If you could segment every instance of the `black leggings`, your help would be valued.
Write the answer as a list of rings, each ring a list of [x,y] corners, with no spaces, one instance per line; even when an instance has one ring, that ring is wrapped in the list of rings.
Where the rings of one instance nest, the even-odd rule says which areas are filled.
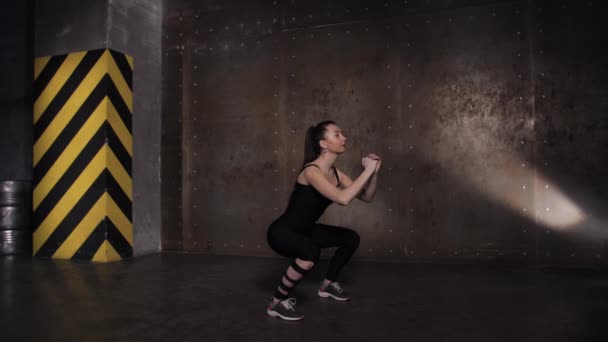
[[[320,224],[314,224],[312,228],[302,229],[298,229],[274,222],[269,228],[267,234],[267,240],[270,247],[280,255],[290,258],[297,258],[308,261],[317,262],[320,257],[320,248],[339,247],[330,260],[326,277],[330,281],[336,281],[338,274],[350,259],[357,249],[360,242],[360,238],[359,234],[351,229],[328,225]]]

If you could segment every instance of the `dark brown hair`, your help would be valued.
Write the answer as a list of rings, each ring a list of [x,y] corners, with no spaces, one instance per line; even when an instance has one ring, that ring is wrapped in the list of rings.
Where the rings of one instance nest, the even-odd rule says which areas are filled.
[[[319,141],[325,138],[325,133],[327,125],[336,124],[333,120],[326,120],[309,127],[305,135],[304,148],[304,157],[302,167],[308,163],[314,160],[320,155],[321,151],[321,147]]]

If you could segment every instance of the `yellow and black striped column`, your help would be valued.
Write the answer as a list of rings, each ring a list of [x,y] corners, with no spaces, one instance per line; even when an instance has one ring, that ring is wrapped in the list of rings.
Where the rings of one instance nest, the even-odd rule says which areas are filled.
[[[34,131],[33,252],[35,256],[68,259],[81,259],[105,262],[132,256],[133,245],[132,212],[132,79],[133,61],[131,57],[109,49],[101,49],[35,59],[34,106]]]

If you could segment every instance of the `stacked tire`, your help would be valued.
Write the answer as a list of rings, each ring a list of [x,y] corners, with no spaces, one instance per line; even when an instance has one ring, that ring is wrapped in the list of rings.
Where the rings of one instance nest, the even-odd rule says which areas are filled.
[[[0,255],[31,255],[32,245],[32,235],[31,222],[32,212],[31,187],[30,182],[16,181],[0,181]]]

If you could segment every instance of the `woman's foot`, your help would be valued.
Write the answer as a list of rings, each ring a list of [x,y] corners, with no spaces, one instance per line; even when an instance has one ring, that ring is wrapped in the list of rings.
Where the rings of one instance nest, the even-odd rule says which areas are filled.
[[[332,298],[336,300],[343,301],[349,300],[351,297],[343,290],[338,282],[332,282],[323,289],[323,286],[319,289],[318,294],[320,297],[327,298]]]
[[[294,321],[300,320],[304,318],[302,315],[298,314],[295,310],[295,306],[296,302],[295,298],[289,298],[284,300],[277,303],[271,302],[267,309],[267,314],[272,317],[277,317],[283,319],[283,320]]]

